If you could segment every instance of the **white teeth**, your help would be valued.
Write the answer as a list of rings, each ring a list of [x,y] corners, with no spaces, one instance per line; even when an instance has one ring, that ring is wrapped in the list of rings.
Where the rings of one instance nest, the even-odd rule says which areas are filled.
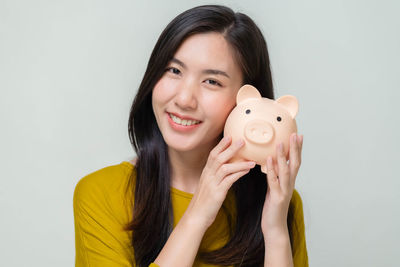
[[[200,121],[192,120],[182,120],[179,118],[171,114],[169,114],[169,115],[175,123],[185,126],[188,126],[200,123]]]

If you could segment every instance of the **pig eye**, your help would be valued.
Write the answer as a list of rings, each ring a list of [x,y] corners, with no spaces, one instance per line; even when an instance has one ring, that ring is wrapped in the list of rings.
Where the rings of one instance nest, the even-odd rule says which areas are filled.
[[[246,112],[246,114],[250,114],[251,110],[250,112],[250,109],[248,109],[244,112]]]
[[[280,122],[282,119],[279,115],[277,118],[277,122],[278,120]]]

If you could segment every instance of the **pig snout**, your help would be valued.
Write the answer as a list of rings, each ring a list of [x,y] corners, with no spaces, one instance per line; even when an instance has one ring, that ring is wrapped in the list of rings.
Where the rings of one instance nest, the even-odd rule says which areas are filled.
[[[262,120],[255,120],[248,122],[245,127],[245,133],[244,131],[245,139],[247,140],[254,143],[259,144],[266,144],[270,142],[273,138],[274,136],[274,129],[271,125],[271,124],[266,121]]]

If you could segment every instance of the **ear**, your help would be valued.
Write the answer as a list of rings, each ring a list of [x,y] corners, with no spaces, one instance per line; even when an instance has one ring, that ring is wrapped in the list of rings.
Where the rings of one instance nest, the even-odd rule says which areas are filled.
[[[294,119],[298,112],[298,102],[297,98],[291,95],[284,95],[276,100],[276,102],[284,106],[284,107],[291,115]]]
[[[249,98],[262,98],[261,95],[258,90],[254,87],[250,85],[246,84],[240,88],[237,94],[236,101],[237,105],[238,104]]]

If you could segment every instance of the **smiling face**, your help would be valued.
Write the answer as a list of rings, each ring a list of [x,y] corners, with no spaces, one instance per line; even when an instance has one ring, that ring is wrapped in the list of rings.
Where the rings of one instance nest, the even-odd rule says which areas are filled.
[[[219,136],[223,130],[226,119],[235,105],[236,95],[242,84],[242,72],[234,57],[232,49],[221,34],[212,32],[193,35],[186,39],[181,45],[172,59],[168,64],[164,74],[154,87],[152,94],[152,105],[156,120],[162,135],[169,148],[179,151],[189,151],[197,149],[212,149],[218,141]]]

